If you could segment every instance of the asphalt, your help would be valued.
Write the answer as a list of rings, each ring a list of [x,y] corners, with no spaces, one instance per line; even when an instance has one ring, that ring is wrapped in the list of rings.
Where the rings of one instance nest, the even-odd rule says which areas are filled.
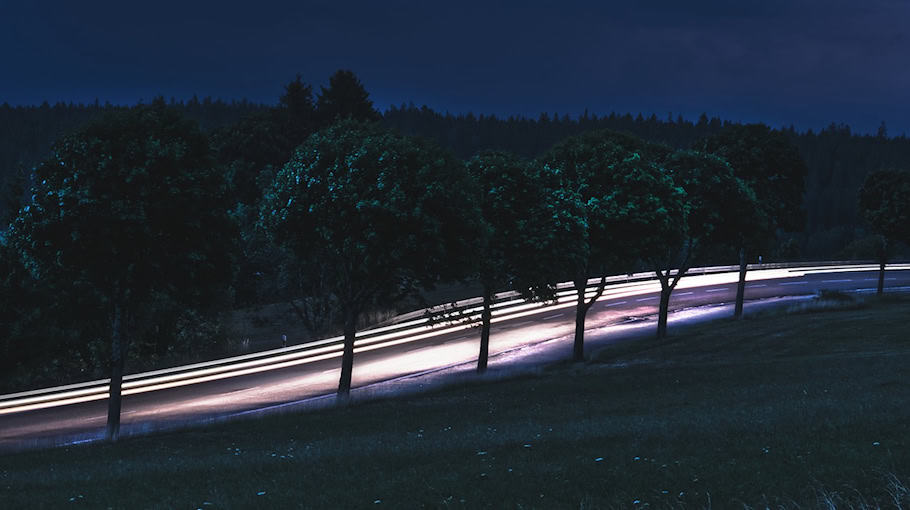
[[[322,408],[335,405],[334,392],[340,375],[338,356],[283,368],[126,396],[123,401],[121,435],[125,437],[293,410]],[[423,339],[387,343],[355,354],[353,401],[357,402],[411,393],[478,378],[474,374],[480,330],[471,328],[427,336]],[[490,367],[483,379],[492,380],[539,369],[550,363],[570,358],[574,325],[574,307],[567,305],[507,314],[492,325]],[[106,399],[0,415],[0,452],[48,447],[100,440],[103,436],[107,407]],[[643,293],[639,290],[611,290],[589,310],[586,323],[586,353],[620,341],[646,341],[655,335],[658,294],[652,291]],[[747,286],[747,312],[810,297],[822,289],[856,292],[872,292],[878,278],[875,271],[843,271],[835,272],[795,271],[789,277],[751,280]],[[671,298],[670,333],[689,325],[731,315],[737,285],[727,277],[684,278]],[[898,290],[910,288],[910,270],[888,271],[886,287]]]

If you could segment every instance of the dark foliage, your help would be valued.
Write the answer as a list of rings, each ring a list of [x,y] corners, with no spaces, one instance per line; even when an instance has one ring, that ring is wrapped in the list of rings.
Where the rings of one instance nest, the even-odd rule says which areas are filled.
[[[343,321],[345,343],[338,397],[346,398],[350,390],[355,328],[360,315],[376,304],[393,303],[436,281],[461,277],[472,255],[469,248],[478,228],[475,189],[461,162],[432,144],[391,133],[378,124],[348,118],[312,135],[295,153],[292,159],[280,170],[266,192],[260,211],[259,224],[276,244],[293,255],[293,262],[300,270],[307,298],[333,298]]]
[[[149,107],[139,107],[108,115],[56,143],[53,156],[36,169],[31,199],[18,216],[10,233],[10,241],[35,279],[66,296],[73,296],[98,306],[87,316],[64,315],[91,324],[104,324],[111,347],[111,394],[107,437],[116,439],[119,429],[120,381],[132,336],[157,312],[175,311],[161,302],[164,295],[184,305],[214,304],[230,276],[229,257],[233,247],[234,229],[228,219],[222,175],[217,172],[210,156],[208,139],[195,125],[158,100]]]

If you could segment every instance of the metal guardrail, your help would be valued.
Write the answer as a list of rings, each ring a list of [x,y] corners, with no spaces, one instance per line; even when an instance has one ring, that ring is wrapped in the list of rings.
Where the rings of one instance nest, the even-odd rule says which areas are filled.
[[[343,348],[343,337],[337,336],[297,345],[204,362],[134,374],[124,375],[122,391],[125,395],[237,376],[313,362],[340,356]],[[390,324],[364,330],[356,334],[355,349],[363,351],[403,342],[415,335],[440,334],[453,329],[465,329],[480,321],[482,298],[470,298],[447,305],[440,305],[400,315],[393,319]],[[68,385],[0,395],[0,415],[29,410],[108,398],[109,378]],[[501,317],[508,313],[531,312],[537,308],[543,309],[554,302],[526,302],[517,292],[507,291],[496,295],[492,309],[493,317]],[[792,269],[811,267],[822,267],[830,270],[835,269],[878,270],[877,264],[859,264],[855,261],[831,261],[813,263],[749,264],[749,270]],[[606,279],[607,288],[634,287],[653,282],[656,278],[655,273],[638,273],[630,275],[611,276]],[[685,275],[690,276],[736,272],[740,270],[737,266],[715,266],[690,269]],[[557,284],[557,302],[562,303],[574,298],[575,292],[573,282]],[[593,295],[600,279],[589,279],[586,294]]]

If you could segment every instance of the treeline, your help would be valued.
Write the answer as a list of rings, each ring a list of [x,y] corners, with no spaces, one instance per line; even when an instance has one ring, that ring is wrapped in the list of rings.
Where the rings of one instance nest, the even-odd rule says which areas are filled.
[[[585,113],[578,118],[555,114],[542,114],[538,119],[443,114],[412,105],[390,108],[381,116],[367,99],[368,93],[352,73],[338,73],[317,95],[300,77],[287,84],[276,106],[265,106],[243,101],[228,103],[210,98],[163,102],[185,117],[196,121],[201,129],[209,135],[217,159],[238,204],[234,214],[244,217],[244,231],[251,232],[255,204],[276,170],[288,160],[299,143],[339,113],[377,119],[404,134],[417,135],[432,139],[465,160],[484,150],[505,150],[526,158],[536,157],[566,137],[603,128],[629,134],[676,149],[684,148],[735,124],[703,115],[695,122],[677,116],[664,118],[613,114],[601,116]],[[797,133],[793,128],[780,131],[799,151],[808,168],[803,206],[807,218],[803,230],[788,237],[785,255],[791,259],[874,258],[876,247],[857,218],[856,199],[863,177],[874,169],[905,166],[910,159],[910,144],[904,136],[889,138],[883,125],[876,136],[857,136],[845,126],[831,126],[820,132]],[[58,104],[29,107],[0,107],[0,219],[9,220],[32,185],[33,168],[50,155],[52,142],[103,114],[124,108],[97,103],[89,105]],[[277,287],[263,285],[262,279],[239,282],[234,292],[238,303],[246,304],[271,298],[288,299]],[[270,254],[260,253],[258,239],[249,238],[247,257],[239,261],[244,274],[268,274]],[[312,324],[314,315],[303,306],[296,308],[299,317]]]
[[[833,124],[819,131],[798,132],[792,126],[781,131],[798,150],[808,169],[804,206],[807,216],[805,230],[799,234],[794,257],[806,260],[822,260],[836,258],[871,258],[875,255],[870,250],[856,207],[858,192],[865,176],[872,171],[888,168],[904,168],[910,164],[910,140],[904,135],[889,137],[885,125],[874,135],[853,134],[848,126]],[[696,122],[682,118],[618,114],[599,116],[586,112],[577,118],[555,114],[543,114],[537,119],[514,117],[505,119],[483,115],[438,113],[426,107],[418,108],[412,104],[389,108],[384,114],[385,123],[405,133],[429,137],[464,158],[488,149],[502,149],[527,157],[537,157],[562,138],[591,130],[608,129],[627,133],[675,148],[690,147],[695,141],[717,133],[736,123],[702,115]]]
[[[89,104],[59,103],[51,104],[46,102],[37,106],[11,106],[5,102],[0,107],[0,191],[0,219],[6,220],[13,213],[10,209],[18,199],[14,194],[31,185],[28,181],[34,167],[50,155],[55,141],[107,113],[124,109],[125,107],[96,102]],[[208,131],[235,123],[246,116],[267,110],[269,107],[244,100],[228,102],[207,97],[201,100],[195,97],[187,101],[171,98],[167,104],[182,115],[197,122],[203,130]]]
[[[891,138],[883,125],[875,135],[853,134],[848,126],[833,124],[823,130],[800,132],[791,127],[782,131],[798,149],[809,169],[804,207],[807,213],[806,229],[799,235],[797,257],[810,260],[850,257],[871,258],[856,211],[856,197],[863,179],[869,172],[884,168],[905,166],[910,159],[910,141],[903,135]],[[525,157],[536,157],[565,137],[596,129],[611,129],[677,148],[689,147],[695,141],[734,124],[729,121],[702,116],[695,121],[669,115],[665,118],[617,113],[600,116],[586,112],[579,117],[571,118],[565,114],[542,114],[536,119],[520,117],[500,118],[488,115],[441,113],[411,104],[388,108],[381,116],[385,123],[405,134],[428,137],[464,159],[486,149],[506,150]],[[51,146],[56,139],[106,112],[119,108],[108,104],[57,104],[35,106],[0,106],[0,188],[4,189],[0,207],[0,217],[9,218],[10,194],[23,187],[14,183],[15,178],[25,179],[32,168],[49,155]],[[254,114],[262,115],[279,108],[242,101],[226,101],[194,98],[188,101],[168,101],[183,115],[198,122],[203,131],[212,132]]]

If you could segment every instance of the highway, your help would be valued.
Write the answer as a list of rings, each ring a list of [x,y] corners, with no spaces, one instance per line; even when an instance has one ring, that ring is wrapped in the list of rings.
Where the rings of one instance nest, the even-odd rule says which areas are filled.
[[[322,396],[323,404],[330,405],[339,379],[341,344],[337,338],[222,360],[129,376],[125,379],[122,419],[123,437],[282,407]],[[355,387],[475,361],[479,342],[479,329],[468,323],[446,322],[430,326],[416,314],[411,314],[400,323],[361,332],[356,343],[353,382]],[[103,437],[107,409],[105,380],[64,387],[0,396],[0,451],[92,441]],[[558,303],[545,305],[509,301],[496,304],[491,335],[491,367],[496,367],[498,354],[564,337],[568,347],[574,328],[574,291],[565,290]],[[833,266],[750,270],[745,297],[750,301],[776,297],[812,294],[822,289],[872,293],[877,282],[877,266]],[[656,280],[626,282],[617,277],[587,314],[586,329],[591,330],[652,316],[657,312],[659,284]],[[670,311],[680,311],[735,300],[737,272],[699,274],[695,271],[681,280],[671,298]],[[910,265],[891,265],[886,273],[885,290],[910,290]]]

